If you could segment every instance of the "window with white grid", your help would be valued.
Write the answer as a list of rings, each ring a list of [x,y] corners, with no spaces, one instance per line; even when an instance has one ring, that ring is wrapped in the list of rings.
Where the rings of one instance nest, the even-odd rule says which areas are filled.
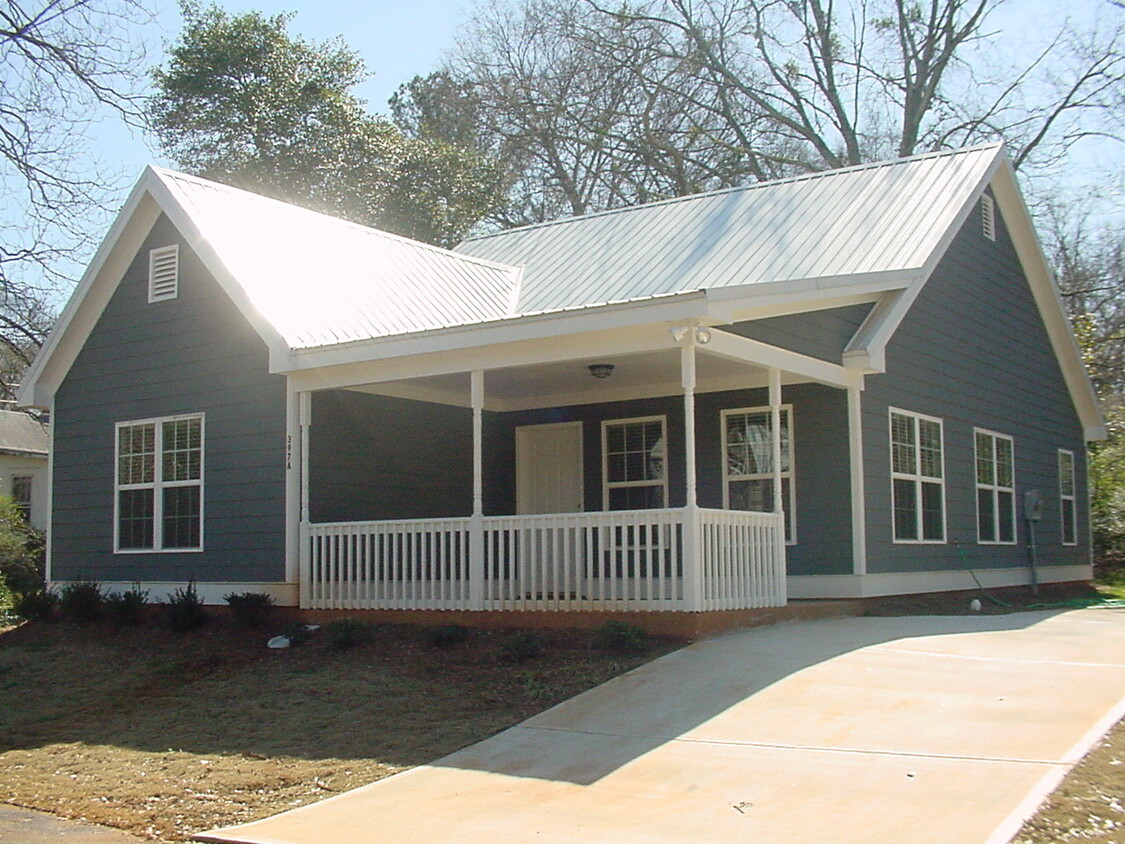
[[[978,544],[1016,544],[1014,461],[1014,443],[1011,437],[989,431],[974,429],[977,503]]]
[[[893,538],[895,542],[906,543],[945,542],[944,466],[942,421],[938,419],[906,411],[891,409],[890,414],[890,430],[893,518]]]

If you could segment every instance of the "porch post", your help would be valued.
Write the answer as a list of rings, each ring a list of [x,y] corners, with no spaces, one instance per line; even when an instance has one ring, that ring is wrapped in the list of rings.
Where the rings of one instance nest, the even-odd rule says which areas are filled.
[[[685,608],[689,611],[701,611],[703,607],[703,562],[700,556],[701,550],[697,493],[695,409],[696,365],[694,332],[689,332],[681,348],[681,377],[684,394],[685,472],[686,496],[683,529],[683,567]]]
[[[469,552],[469,609],[480,610],[484,609],[484,583],[485,561],[483,510],[483,424],[484,374],[483,370],[472,370],[471,375],[471,400],[473,419],[473,509],[470,523]]]
[[[311,405],[311,393],[307,392],[296,393],[298,418],[297,463],[299,470],[297,505],[299,516],[298,538],[299,548],[298,556],[299,566],[299,604],[303,609],[312,606],[312,587],[311,552],[308,534],[308,526],[310,518],[309,505],[309,473],[310,451],[309,446],[312,410]]]
[[[777,518],[774,547],[774,583],[770,585],[783,606],[786,602],[786,560],[781,467],[781,368],[771,367],[769,371],[769,400],[771,420],[773,511]]]
[[[769,369],[769,401],[771,417],[771,428],[773,507],[773,513],[781,513],[783,509],[783,501],[781,481],[781,392],[780,369],[775,367]]]

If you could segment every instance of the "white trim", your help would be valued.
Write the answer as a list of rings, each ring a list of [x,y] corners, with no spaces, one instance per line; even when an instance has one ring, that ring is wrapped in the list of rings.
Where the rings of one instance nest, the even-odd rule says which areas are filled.
[[[932,545],[945,544],[947,540],[948,524],[948,511],[946,499],[946,450],[944,444],[944,427],[942,419],[924,414],[888,406],[888,448],[890,475],[891,535],[892,543],[900,545]],[[894,483],[897,479],[915,482],[917,511],[916,515],[917,539],[901,539],[895,536],[894,504],[895,500]],[[897,414],[912,419],[915,438],[915,473],[907,473],[895,471],[894,463],[893,416]],[[924,476],[920,473],[921,455],[921,440],[918,422],[926,421],[938,424],[941,448],[941,477]],[[921,485],[925,483],[939,483],[941,492],[942,522],[942,534],[940,539],[923,539],[923,506]]]
[[[49,583],[52,573],[52,553],[54,498],[55,437],[55,427],[54,400],[53,395],[49,406],[50,422],[47,427],[49,440],[47,459],[47,485],[45,525],[45,578]]]
[[[781,472],[782,480],[789,479],[789,495],[786,503],[789,516],[790,536],[786,538],[786,546],[797,545],[796,493],[795,488],[795,451],[793,421],[793,404],[779,404],[779,412],[785,416],[785,423],[781,427],[788,432],[789,470]],[[728,473],[727,448],[727,429],[729,416],[737,414],[762,414],[772,420],[771,406],[767,405],[755,407],[729,408],[720,410],[720,447],[722,498],[722,506],[724,510],[730,510],[729,485],[733,477]],[[751,480],[772,479],[773,472],[741,476],[735,476],[733,480]],[[771,433],[771,460],[773,438]]]
[[[857,575],[864,575],[867,569],[866,548],[866,512],[863,435],[862,428],[862,393],[857,389],[852,388],[847,391],[848,426],[849,440],[849,469],[850,479],[853,573]]]
[[[870,573],[863,575],[791,575],[787,578],[788,594],[792,599],[837,598],[858,598],[938,592],[980,590],[969,571],[956,569],[927,572]],[[986,588],[1001,588],[1011,586],[1026,586],[1030,584],[1029,569],[1022,567],[997,569],[973,569],[976,576]],[[1039,583],[1090,581],[1093,575],[1091,564],[1075,565],[1041,566],[1036,569]]]
[[[1015,448],[1013,436],[974,426],[973,431],[974,476],[975,504],[977,520],[977,545],[1015,546],[1018,542],[1015,495],[1016,485]],[[995,539],[983,540],[980,535],[980,493],[983,490],[990,492],[993,504]],[[989,437],[992,441],[990,457],[994,481],[990,484],[981,483],[978,474],[980,455],[977,449],[977,435]],[[996,453],[998,440],[1005,440],[1009,443],[1011,452],[1011,486],[1001,486],[997,475],[998,462]],[[1012,539],[1008,541],[1001,540],[1000,520],[1001,516],[999,498],[1000,492],[1008,492],[1011,497],[1009,512],[1006,514],[1011,530]]]
[[[113,554],[128,555],[162,553],[199,553],[205,549],[205,526],[206,426],[204,413],[191,413],[116,422],[114,429],[113,502]],[[199,478],[182,481],[164,481],[163,476],[163,428],[166,423],[198,419],[200,432],[199,457]],[[199,491],[199,542],[197,546],[168,548],[163,546],[163,491],[167,489],[197,487]],[[153,497],[153,513],[152,546],[144,548],[121,548],[119,532],[120,526],[120,493],[124,491],[152,489]],[[153,425],[153,480],[148,482],[124,484],[120,483],[120,431],[124,428],[146,426]]]
[[[706,353],[748,364],[780,369],[838,388],[858,387],[862,390],[864,379],[862,372],[806,355],[787,350],[725,331],[712,329],[711,341],[701,350]]]
[[[1078,525],[1076,470],[1076,457],[1072,450],[1058,448],[1056,463],[1057,467],[1060,521],[1060,541],[1063,546],[1073,547],[1078,545],[1077,523]],[[1068,495],[1063,495],[1063,488],[1062,457],[1065,453],[1070,459],[1070,478],[1072,493]],[[1069,500],[1072,505],[1071,509],[1073,541],[1066,542],[1066,518],[1064,502]]]
[[[601,421],[601,447],[603,510],[610,511],[609,495],[611,486],[608,477],[608,426],[614,426],[657,421],[661,423],[664,454],[663,476],[658,482],[650,480],[613,482],[612,488],[652,487],[660,486],[662,493],[662,502],[659,509],[668,508],[668,480],[670,472],[670,449],[666,415],[654,415],[652,416],[606,419]]]
[[[294,582],[195,582],[196,593],[205,604],[226,606],[225,594],[249,592],[269,594],[278,606],[289,607],[298,607],[298,584]],[[168,596],[178,589],[185,589],[188,584],[184,581],[98,581],[104,592],[122,592],[132,590],[149,591],[148,600],[151,604],[166,602]],[[50,581],[50,586],[57,588],[69,581]]]

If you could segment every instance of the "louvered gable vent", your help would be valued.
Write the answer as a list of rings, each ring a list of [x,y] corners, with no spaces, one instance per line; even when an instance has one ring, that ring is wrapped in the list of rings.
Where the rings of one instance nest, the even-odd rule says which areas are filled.
[[[987,193],[981,195],[981,205],[982,227],[984,236],[991,241],[996,241],[995,214],[995,209],[993,197]]]
[[[178,292],[178,244],[152,249],[149,256],[149,270],[148,299],[150,303],[177,298]]]

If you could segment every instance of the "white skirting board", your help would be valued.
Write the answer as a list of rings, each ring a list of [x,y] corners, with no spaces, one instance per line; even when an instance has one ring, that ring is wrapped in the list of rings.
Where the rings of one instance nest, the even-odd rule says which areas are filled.
[[[968,570],[961,569],[925,572],[897,573],[872,573],[860,575],[792,575],[787,577],[788,598],[797,599],[832,598],[857,598],[932,592],[973,590],[979,587]],[[986,588],[1030,585],[1030,569],[1021,567],[1013,568],[974,570],[977,577]],[[1042,566],[1038,568],[1038,579],[1040,583],[1088,581],[1092,578],[1092,565],[1067,565],[1063,566]]]
[[[277,606],[297,606],[299,602],[299,588],[297,583],[273,582],[195,582],[195,591],[205,605],[226,605],[225,596],[232,593],[261,593],[270,594]],[[164,602],[178,589],[186,589],[187,582],[148,581],[134,582],[98,581],[104,593],[121,593],[130,590],[148,591],[148,599],[150,603]],[[50,586],[57,590],[65,585],[67,581],[51,581]]]

